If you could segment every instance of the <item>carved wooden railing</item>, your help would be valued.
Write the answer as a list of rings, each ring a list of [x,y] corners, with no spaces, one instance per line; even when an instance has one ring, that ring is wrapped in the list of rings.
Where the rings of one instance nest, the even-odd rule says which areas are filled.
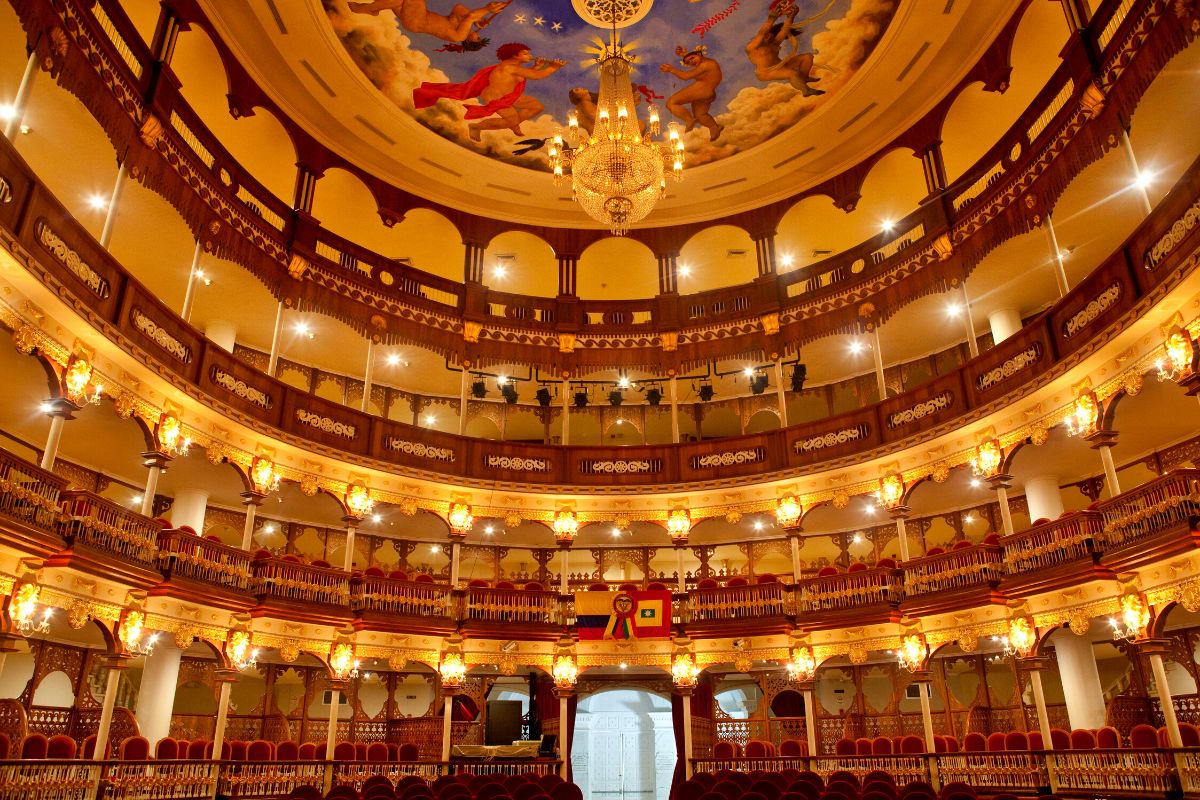
[[[832,773],[840,771],[849,771],[862,781],[869,772],[883,771],[893,775],[898,785],[915,781],[929,781],[928,757],[923,754],[894,754],[886,755],[827,757],[817,757],[809,760],[809,768],[826,779]]]
[[[1200,522],[1200,470],[1189,469],[1175,471],[1126,492],[1098,506],[1103,518],[1102,540],[1106,550],[1132,544],[1161,532],[1182,526],[1186,530],[1195,530]]]
[[[209,760],[156,760],[145,762],[122,762],[111,764],[106,771],[107,788],[104,797],[119,800],[149,800],[161,798],[175,800],[200,800],[207,797],[212,797],[219,784],[219,778],[224,768],[222,763]],[[295,762],[292,767],[298,771],[307,768],[324,766],[318,762]]]
[[[269,558],[256,560],[252,563],[253,585],[252,590],[256,595],[275,597],[298,601],[343,606],[350,606],[350,575],[343,570],[309,565],[283,559]]]
[[[0,515],[45,531],[54,531],[58,520],[58,507],[60,495],[68,485],[67,480],[19,458],[6,450],[0,449]]]
[[[846,572],[831,576],[808,578],[796,583],[799,591],[798,612],[809,612],[846,609],[882,604],[898,604],[903,598],[903,572],[895,568],[874,568],[852,572]]]
[[[521,589],[500,589],[477,587],[471,587],[467,589],[466,604],[466,618],[473,621],[490,622],[506,622],[543,625],[559,625],[562,621],[558,593],[542,591],[529,591]]]
[[[1038,754],[1025,752],[974,752],[954,754],[940,754],[937,759],[938,773],[943,783],[959,781],[983,789],[1024,793],[1036,793],[1039,787],[1049,786],[1044,760]]]
[[[1032,527],[1024,531],[1002,538],[1001,543],[1005,558],[1004,565],[1006,574],[1011,576],[1056,567],[1063,564],[1079,560],[1092,559],[1098,552],[1098,542],[1103,526],[1103,516],[1097,512],[1083,511],[1066,514],[1057,520]]]
[[[63,536],[69,543],[87,545],[143,566],[154,566],[160,525],[152,519],[143,516],[90,492],[69,490],[62,493],[67,520],[63,527]]]
[[[157,565],[167,579],[178,576],[239,590],[249,590],[252,582],[250,553],[241,549],[210,540],[186,531],[170,529],[161,531],[158,536],[158,554]]]
[[[1083,792],[1139,792],[1159,793],[1165,797],[1173,791],[1174,760],[1169,753],[1152,750],[1131,749],[1058,750],[1046,755],[1060,791]],[[1180,778],[1185,777],[1181,769]]]
[[[426,582],[417,582],[378,576],[356,576],[352,587],[351,607],[356,611],[381,612],[406,616],[418,616],[448,618],[456,615],[450,586]]]
[[[687,597],[688,616],[691,622],[701,622],[757,618],[786,614],[785,601],[785,587],[777,582],[753,585],[716,587],[691,589]]]
[[[998,583],[1003,575],[1004,552],[1000,546],[979,544],[909,561],[903,565],[905,595],[910,596]]]
[[[84,800],[95,790],[104,767],[89,761],[76,760],[66,761],[45,759],[34,761],[0,761],[0,800],[21,800],[25,798],[48,797],[57,800]]]

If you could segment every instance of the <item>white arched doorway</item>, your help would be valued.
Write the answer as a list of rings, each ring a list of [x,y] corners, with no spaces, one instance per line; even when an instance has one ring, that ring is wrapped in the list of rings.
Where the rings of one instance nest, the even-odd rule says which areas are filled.
[[[582,789],[586,800],[651,800],[668,797],[676,762],[676,745],[672,722],[670,699],[645,690],[625,687],[603,690],[581,698],[577,708],[571,757],[573,779]]]

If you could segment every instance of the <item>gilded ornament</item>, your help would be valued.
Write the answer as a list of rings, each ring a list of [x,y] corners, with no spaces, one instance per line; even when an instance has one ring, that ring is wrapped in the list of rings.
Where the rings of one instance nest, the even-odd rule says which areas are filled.
[[[1128,396],[1133,397],[1140,393],[1144,385],[1144,375],[1138,370],[1129,370],[1123,377],[1123,388]]]
[[[404,498],[400,504],[400,511],[406,516],[415,516],[419,509],[417,500],[413,498]]]
[[[119,417],[125,419],[129,419],[133,417],[137,407],[137,400],[132,393],[121,389],[116,395],[113,401],[114,408]]]
[[[78,630],[83,628],[91,618],[91,607],[86,603],[78,600],[71,603],[67,610],[67,615],[68,623],[72,629]]]
[[[725,516],[725,521],[732,525],[738,524],[743,519],[743,514],[735,509],[727,512]]]
[[[943,462],[936,465],[933,469],[931,475],[934,482],[940,484],[944,483],[948,480],[950,473],[950,469],[949,465]]]
[[[1191,581],[1181,586],[1179,592],[1179,602],[1186,610],[1192,613],[1200,612],[1200,581]]]
[[[31,325],[21,324],[13,334],[13,341],[14,345],[18,351],[24,354],[32,354],[38,347],[38,333]]]
[[[1044,424],[1040,423],[1033,428],[1030,434],[1029,438],[1032,444],[1036,446],[1042,446],[1048,441],[1049,435],[1049,430]]]
[[[294,640],[285,640],[280,643],[278,647],[281,659],[286,663],[294,663],[298,658],[300,654],[300,647],[298,642]]]
[[[976,631],[970,630],[959,634],[956,640],[961,651],[965,653],[975,653],[978,649],[978,635]]]
[[[1072,633],[1082,636],[1087,635],[1091,622],[1091,615],[1086,608],[1071,609],[1067,616],[1067,623]]]
[[[303,494],[307,496],[315,496],[318,491],[318,485],[317,480],[314,476],[306,475],[301,478],[300,487]]]
[[[856,643],[850,646],[848,656],[852,664],[859,665],[866,663],[868,656],[868,649],[864,645]]]
[[[514,529],[520,527],[523,521],[521,515],[517,512],[508,512],[505,517],[505,526],[510,529]]]
[[[389,668],[394,671],[400,671],[404,670],[408,663],[407,653],[404,651],[394,651],[389,655],[388,660]]]
[[[850,501],[850,495],[841,489],[833,494],[831,503],[834,508],[840,510],[847,508]]]
[[[289,276],[299,281],[312,266],[307,259],[298,254],[293,253],[288,266],[288,272]]]
[[[192,644],[196,638],[196,630],[189,626],[181,626],[174,631],[174,640],[176,647],[182,650],[188,649]]]

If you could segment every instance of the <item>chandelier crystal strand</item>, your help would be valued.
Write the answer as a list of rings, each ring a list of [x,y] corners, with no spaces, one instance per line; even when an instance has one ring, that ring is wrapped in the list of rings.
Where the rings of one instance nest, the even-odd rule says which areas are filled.
[[[562,135],[555,136],[549,151],[550,163],[557,186],[570,174],[575,199],[590,217],[607,226],[614,235],[625,235],[632,224],[646,217],[666,192],[666,176],[668,172],[677,180],[682,179],[684,146],[676,125],[671,123],[666,142],[654,142],[660,131],[658,109],[650,104],[647,124],[643,126],[637,116],[631,77],[632,58],[619,43],[614,22],[610,43],[598,54],[600,82],[595,125],[591,132],[580,130],[578,119],[573,113],[569,119],[570,148],[565,147]]]

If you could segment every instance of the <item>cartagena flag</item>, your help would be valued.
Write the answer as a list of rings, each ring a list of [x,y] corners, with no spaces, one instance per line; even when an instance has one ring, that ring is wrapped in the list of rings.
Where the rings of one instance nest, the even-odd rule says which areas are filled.
[[[575,606],[579,640],[670,638],[671,592],[663,590],[640,590],[619,592],[576,592]]]

